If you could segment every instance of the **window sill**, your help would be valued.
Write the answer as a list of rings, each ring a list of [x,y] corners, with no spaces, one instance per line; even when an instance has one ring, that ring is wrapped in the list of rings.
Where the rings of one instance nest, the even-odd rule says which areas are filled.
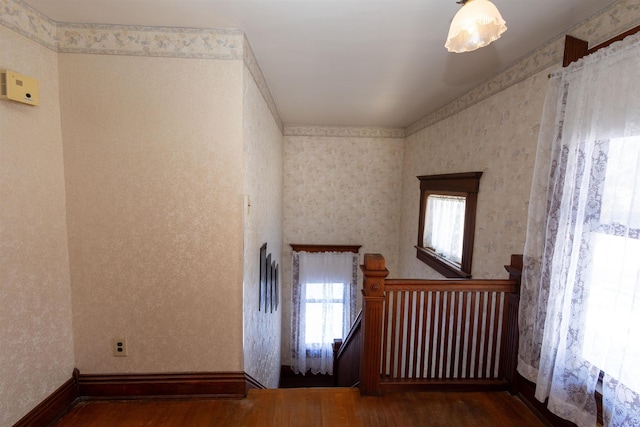
[[[439,273],[448,278],[471,278],[471,273],[463,271],[459,266],[438,255],[430,249],[415,246],[417,258],[428,265]]]

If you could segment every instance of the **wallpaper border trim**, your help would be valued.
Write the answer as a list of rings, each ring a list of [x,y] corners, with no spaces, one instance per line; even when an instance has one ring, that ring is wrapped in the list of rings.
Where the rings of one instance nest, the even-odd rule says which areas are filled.
[[[225,60],[242,60],[252,76],[282,133],[284,133],[284,126],[263,74],[251,48],[245,33],[241,30],[233,29],[210,29],[171,27],[135,26],[100,24],[85,24],[56,22],[20,0],[0,0],[0,24],[17,33],[22,35],[47,48],[59,53],[114,55]]]
[[[405,138],[405,129],[401,128],[364,127],[330,126],[318,126],[296,125],[285,125],[284,130],[284,136],[305,136],[328,137],[350,137],[373,138]]]
[[[561,66],[564,49],[564,33],[563,33],[520,58],[508,67],[454,100],[430,113],[406,127],[406,137],[413,134],[470,107],[552,66]],[[631,0],[622,0],[597,11],[578,24],[565,32],[582,39],[590,40],[591,45],[596,45],[619,33],[639,25],[640,17],[627,22],[633,10],[640,11],[640,5],[635,3]]]
[[[51,50],[57,51],[58,42],[57,37],[57,23],[20,0],[0,0],[0,24],[15,32],[24,36]]]
[[[275,103],[253,53],[245,33],[240,30],[182,28],[170,27],[128,26],[89,24],[57,23],[20,0],[0,0],[0,24],[52,50],[64,53],[102,54],[233,60],[243,60],[252,75],[284,136],[388,137],[393,138],[404,138],[472,106],[548,68],[559,65],[562,59],[564,35],[560,35],[524,56],[491,78],[481,83],[466,93],[404,128],[393,128],[283,125]],[[621,0],[599,10],[566,32],[576,37],[588,40],[595,45],[627,29],[640,25],[640,19],[637,15],[640,5],[632,0]]]
[[[244,33],[239,30],[183,28],[173,27],[128,26],[117,25],[58,23],[57,28],[58,51],[62,53],[70,53],[167,57],[206,59],[237,60],[243,60],[243,47]]]

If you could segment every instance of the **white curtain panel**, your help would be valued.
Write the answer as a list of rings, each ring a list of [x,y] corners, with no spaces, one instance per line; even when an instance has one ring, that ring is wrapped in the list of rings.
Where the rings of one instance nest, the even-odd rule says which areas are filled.
[[[464,229],[466,198],[457,196],[431,195],[427,199],[427,217],[425,223],[424,245],[432,248],[440,255],[456,263],[461,263],[462,259],[462,252]]]
[[[291,367],[294,372],[304,374],[310,369],[312,374],[333,374],[333,343],[335,338],[344,338],[348,332],[355,317],[358,257],[358,253],[346,252],[293,252],[292,282],[292,337],[291,342],[292,350]]]
[[[552,75],[543,114],[530,202],[519,319],[520,339],[518,370],[523,376],[537,384],[536,397],[540,400],[549,399],[548,407],[552,412],[581,426],[596,426],[596,406],[594,394],[601,371],[605,426],[639,426],[640,419],[640,35],[635,35],[587,57]]]

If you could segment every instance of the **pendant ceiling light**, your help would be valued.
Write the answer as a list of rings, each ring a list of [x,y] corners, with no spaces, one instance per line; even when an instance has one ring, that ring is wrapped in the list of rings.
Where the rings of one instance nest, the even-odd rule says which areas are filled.
[[[496,40],[507,30],[506,23],[498,10],[494,4],[487,0],[461,0],[456,3],[462,4],[461,8],[454,17],[452,21],[445,46],[449,51],[459,53],[472,51],[485,46]]]

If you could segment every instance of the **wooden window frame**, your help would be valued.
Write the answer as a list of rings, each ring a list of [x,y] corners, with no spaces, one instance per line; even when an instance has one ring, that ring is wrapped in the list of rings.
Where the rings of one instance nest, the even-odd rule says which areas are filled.
[[[417,258],[447,278],[470,278],[471,274],[477,205],[477,197],[479,189],[479,182],[483,172],[469,172],[463,173],[418,176],[420,183],[420,205],[418,235],[418,242],[415,247]],[[431,249],[424,246],[423,244],[427,197],[432,194],[461,196],[465,197],[465,218],[463,236],[462,261],[459,265],[439,255]]]

